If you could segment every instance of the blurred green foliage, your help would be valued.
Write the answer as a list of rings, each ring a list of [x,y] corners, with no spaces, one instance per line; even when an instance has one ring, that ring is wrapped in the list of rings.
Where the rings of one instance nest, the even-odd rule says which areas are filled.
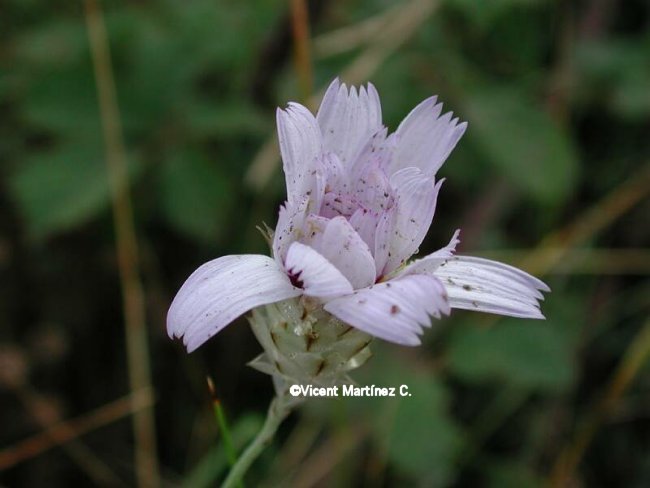
[[[449,343],[450,368],[461,378],[470,383],[482,383],[492,381],[498,381],[524,388],[555,391],[563,389],[570,385],[574,371],[571,359],[571,351],[560,333],[545,325],[533,324],[523,329],[519,323],[504,322],[488,329],[469,327],[454,331],[455,336]]]
[[[252,160],[274,130],[274,107],[298,98],[286,3],[270,0],[104,2],[128,156],[137,227],[142,246],[158,403],[159,451],[168,483],[209,487],[226,469],[202,384],[206,371],[216,376],[239,445],[251,437],[271,392],[267,379],[243,367],[258,350],[242,320],[189,358],[164,335],[164,315],[171,296],[196,265],[222,254],[264,251],[264,244],[254,225],[274,222],[285,192],[279,170],[262,190],[246,186],[244,180]],[[442,192],[434,225],[422,252],[439,248],[460,225],[465,249],[531,247],[556,229],[565,227],[650,162],[650,7],[642,0],[567,3],[538,0],[446,0],[371,77],[381,93],[385,121],[392,130],[416,103],[435,92],[470,128],[441,173],[449,179]],[[544,308],[548,321],[535,324],[513,319],[491,322],[463,311],[437,325],[420,349],[376,346],[377,355],[356,378],[360,384],[409,385],[412,398],[317,401],[300,412],[301,422],[290,423],[250,475],[252,480],[290,484],[304,474],[301,466],[318,467],[309,453],[348,430],[356,437],[349,455],[333,451],[325,480],[345,486],[542,486],[560,451],[570,440],[648,313],[647,271],[625,267],[601,277],[597,268],[563,269],[563,262],[544,277],[554,290]],[[126,383],[117,278],[111,255],[110,205],[97,96],[81,3],[6,0],[0,22],[0,132],[1,207],[0,212],[0,339],[24,350],[36,388],[55,398],[62,418],[75,415],[124,394]],[[647,402],[648,368],[588,452],[578,475],[584,486],[650,486]],[[55,451],[0,474],[0,481],[8,486],[67,486],[90,483],[81,468]],[[311,2],[314,37],[382,15],[394,3],[381,0],[329,1]],[[648,201],[580,245],[587,249],[648,248]],[[126,422],[83,440],[124,479],[132,479],[131,453]],[[333,56],[314,55],[317,87],[325,86],[381,35],[381,31]],[[44,361],[32,348],[45,322],[62,326],[75,351]],[[4,447],[34,430],[20,404],[0,408],[11,427],[0,438]],[[292,441],[311,430],[318,432],[310,442]],[[283,454],[285,440],[295,450]]]
[[[530,99],[517,93],[518,87],[500,87],[496,88],[482,87],[473,92],[464,102],[467,109],[467,115],[471,122],[475,141],[490,163],[507,175],[515,185],[527,194],[543,203],[552,205],[564,203],[570,196],[576,182],[577,160],[568,135],[560,130],[542,107],[536,106]]]

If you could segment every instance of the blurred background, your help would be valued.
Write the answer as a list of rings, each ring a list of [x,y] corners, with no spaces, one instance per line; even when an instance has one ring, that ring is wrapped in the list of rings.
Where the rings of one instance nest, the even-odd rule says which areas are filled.
[[[553,289],[543,305],[546,322],[500,318],[458,311],[426,333],[422,347],[412,349],[375,342],[374,356],[354,377],[360,384],[409,385],[413,396],[405,400],[368,398],[312,401],[290,417],[245,479],[249,486],[345,486],[650,487],[650,280],[650,6],[646,0],[545,1],[541,0],[320,0],[307,2],[309,27],[297,1],[165,0],[119,1],[87,2],[4,0],[0,17],[0,476],[1,486],[214,486],[226,473],[227,463],[204,378],[212,376],[236,446],[245,446],[260,426],[272,392],[271,379],[245,366],[261,350],[243,318],[191,355],[165,335],[165,314],[182,281],[201,263],[225,254],[268,252],[256,225],[274,225],[285,193],[275,140],[275,107],[291,100],[318,102],[318,94],[336,75],[356,84],[372,80],[381,95],[385,122],[392,131],[414,105],[434,93],[470,127],[439,174],[447,178],[422,254],[443,246],[457,227],[463,228],[461,252],[499,259],[541,276]],[[116,175],[117,187],[128,178],[131,203],[118,191],[112,200],[107,167]],[[110,45],[119,113],[115,112],[105,50]],[[140,431],[134,441],[132,419]]]

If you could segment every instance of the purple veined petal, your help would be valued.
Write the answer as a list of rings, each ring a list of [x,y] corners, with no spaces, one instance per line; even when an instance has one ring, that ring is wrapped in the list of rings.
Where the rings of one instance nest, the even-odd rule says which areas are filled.
[[[459,237],[460,233],[460,229],[457,229],[453,235],[449,243],[444,247],[428,255],[414,261],[410,263],[397,274],[397,276],[403,276],[411,274],[433,274],[439,266],[454,255],[456,247],[460,241]]]
[[[324,232],[320,236],[318,240],[314,241],[313,247],[332,263],[339,270],[343,273],[355,289],[363,288],[375,282],[375,265],[373,257],[367,245],[347,220],[343,217],[335,217],[328,222]]]
[[[432,97],[423,101],[411,111],[398,127],[396,134],[398,140],[389,175],[405,167],[418,166],[426,175],[435,175],[466,130],[467,122],[459,123],[457,118],[452,120],[451,112],[441,116],[442,104],[437,102],[437,97]]]
[[[415,253],[426,235],[433,219],[438,193],[444,179],[435,183],[433,177],[424,175],[418,168],[406,168],[399,171],[392,176],[390,181],[396,195],[396,204],[397,212],[394,226],[390,235],[389,254],[383,272],[384,276],[389,274],[403,264]]]
[[[349,217],[358,209],[359,204],[352,194],[346,193],[341,193],[327,192],[323,198],[321,208],[319,213],[320,215],[329,219],[340,216]]]
[[[287,189],[287,199],[289,203],[294,204],[309,192],[317,193],[318,186],[323,184],[316,180],[320,169],[319,161],[323,152],[323,144],[321,134],[316,120],[308,109],[301,105],[291,102],[286,110],[278,109],[276,114],[279,143],[282,157]]]
[[[393,205],[395,197],[392,187],[385,173],[378,163],[368,164],[358,178],[353,184],[355,198],[362,207],[378,213],[383,211],[389,208]]]
[[[397,206],[393,206],[380,214],[378,217],[378,223],[376,228],[375,237],[374,253],[376,277],[379,278],[382,276],[388,260],[391,255],[390,245],[397,219]]]
[[[284,270],[279,267],[272,258],[260,255],[231,255],[216,259],[202,265],[187,279],[172,302],[167,318],[167,330],[170,337],[182,338],[190,353],[241,315],[255,307],[283,300],[300,295],[302,291],[292,285]]]
[[[328,302],[323,308],[347,324],[379,338],[395,343],[414,346],[421,343],[418,335],[422,333],[422,328],[431,326],[431,316],[438,316],[449,311],[444,288],[437,278],[421,275],[414,275],[377,284],[354,293]]]
[[[375,249],[375,241],[376,231],[379,221],[380,216],[381,214],[369,211],[368,209],[362,208],[358,208],[352,215],[349,220],[350,224],[367,245],[370,250]]]
[[[349,169],[350,181],[354,182],[360,179],[368,166],[378,166],[386,173],[390,165],[397,142],[395,134],[387,135],[387,127],[383,127],[370,138],[358,156]]]
[[[336,78],[328,88],[325,94],[316,118],[323,134],[324,147],[328,150],[336,153],[345,167],[350,167],[371,136],[381,128],[381,109],[379,97],[373,85],[369,83],[367,87],[360,87],[359,92],[353,85],[349,89]]]
[[[439,278],[445,287],[449,296],[449,302],[452,308],[480,311],[509,316],[543,319],[538,302],[544,298],[540,291],[550,291],[547,285],[540,280],[517,268],[491,260],[481,258],[465,256],[455,256],[446,260],[434,271],[433,275]]]
[[[309,196],[304,196],[301,201],[291,204],[288,202],[280,208],[278,220],[273,238],[273,254],[275,259],[279,266],[283,265],[287,250],[291,244],[301,237],[307,216],[309,200]]]
[[[327,299],[353,293],[353,287],[343,274],[321,254],[309,246],[295,241],[288,250],[285,265],[286,270],[292,278],[293,282],[303,290],[304,295],[318,298]]]
[[[348,176],[340,160],[336,154],[332,152],[327,152],[322,157],[320,161],[321,167],[321,171],[323,175],[325,183],[325,187],[328,192],[334,192],[345,193],[349,191],[349,187]]]

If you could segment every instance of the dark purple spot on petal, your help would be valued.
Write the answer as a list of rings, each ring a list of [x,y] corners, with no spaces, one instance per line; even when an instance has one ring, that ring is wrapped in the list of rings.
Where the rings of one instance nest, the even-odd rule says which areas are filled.
[[[303,289],[304,287],[304,282],[300,279],[301,273],[302,275],[302,270],[301,270],[296,273],[294,272],[293,268],[289,270],[288,270],[290,282],[291,282],[293,286]]]

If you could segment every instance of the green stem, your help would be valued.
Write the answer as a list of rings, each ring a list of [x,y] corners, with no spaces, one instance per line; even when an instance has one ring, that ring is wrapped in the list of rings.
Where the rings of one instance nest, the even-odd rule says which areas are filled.
[[[283,421],[290,413],[292,406],[288,398],[284,396],[280,396],[273,399],[269,407],[265,423],[253,441],[239,457],[222,485],[222,488],[232,488],[238,485],[241,480],[252,464],[266,447],[270,444],[278,428]]]
[[[213,404],[216,421],[220,430],[226,456],[228,462],[231,467],[235,465],[237,457],[226,418],[223,409],[219,400],[214,400]]]

